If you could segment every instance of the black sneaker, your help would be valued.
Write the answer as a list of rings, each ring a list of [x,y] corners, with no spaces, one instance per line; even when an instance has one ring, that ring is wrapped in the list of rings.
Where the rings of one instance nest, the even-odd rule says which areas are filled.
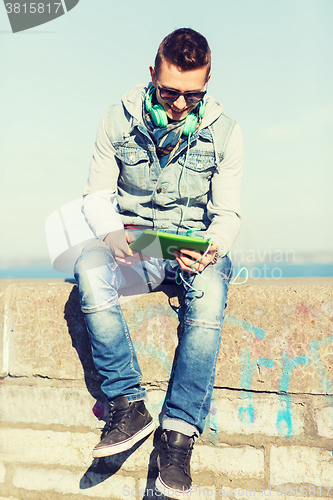
[[[100,443],[93,449],[92,456],[96,458],[114,455],[129,449],[139,441],[151,433],[155,427],[151,416],[145,406],[143,400],[131,402],[129,402],[126,396],[121,396],[116,399],[111,406],[109,426],[103,433]]]
[[[190,462],[194,441],[192,437],[189,437],[179,432],[167,430],[162,433],[161,440],[161,445],[159,455],[157,460],[159,472],[155,485],[158,490],[168,497],[178,499],[183,495],[191,491],[192,481],[190,473]]]

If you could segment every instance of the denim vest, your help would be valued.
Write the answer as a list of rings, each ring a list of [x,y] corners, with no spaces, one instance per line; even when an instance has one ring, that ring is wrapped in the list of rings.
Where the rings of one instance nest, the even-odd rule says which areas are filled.
[[[207,127],[197,130],[190,138],[190,147],[187,155],[188,142],[182,142],[178,150],[164,168],[161,167],[155,150],[155,146],[146,128],[126,110],[122,103],[109,107],[108,121],[111,141],[115,151],[115,156],[119,167],[118,190],[117,197],[120,213],[124,224],[143,225],[152,227],[157,230],[174,230],[178,228],[195,228],[206,231],[211,222],[207,214],[207,204],[211,191],[211,179],[223,160],[230,136],[236,122],[223,113]]]

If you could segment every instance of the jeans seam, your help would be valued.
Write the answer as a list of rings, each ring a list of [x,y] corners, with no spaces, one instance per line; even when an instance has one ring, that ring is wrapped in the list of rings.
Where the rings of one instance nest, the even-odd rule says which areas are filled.
[[[214,382],[215,378],[216,370],[217,359],[221,344],[222,338],[222,327],[220,330],[220,341],[217,347],[215,354],[214,362],[212,365],[213,368],[211,374],[209,381],[206,387],[206,390],[204,398],[202,400],[200,407],[198,408],[197,419],[196,423],[199,423],[201,419],[200,417],[202,410],[203,407],[207,398],[208,393],[213,391],[210,391],[210,385],[213,378],[214,378],[213,383],[213,389],[214,387]]]
[[[118,298],[99,306],[97,306],[94,308],[84,309],[86,308],[81,308],[81,311],[86,314],[104,310],[111,308],[108,306],[117,306],[119,302]]]
[[[190,324],[194,324],[200,326],[204,326],[212,328],[221,328],[221,324],[219,323],[214,323],[205,321],[197,320],[186,319],[185,318],[184,323]]]
[[[140,382],[141,382],[142,378],[142,376],[139,372],[135,370],[133,363],[133,356],[134,358],[133,348],[130,335],[128,328],[128,326],[124,317],[122,309],[118,303],[116,306],[121,315],[123,325],[128,345],[130,349],[131,353],[131,367],[134,373],[136,373],[138,377]]]

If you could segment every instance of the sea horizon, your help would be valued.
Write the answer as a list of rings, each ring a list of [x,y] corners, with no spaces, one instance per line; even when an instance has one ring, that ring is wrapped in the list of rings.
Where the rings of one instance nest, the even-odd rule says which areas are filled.
[[[271,278],[275,279],[293,277],[333,277],[333,262],[304,262],[300,263],[272,262],[253,262],[249,263],[233,262],[233,277],[243,268],[239,278],[246,276],[245,267],[248,273],[249,278],[257,279],[262,278]],[[74,273],[59,272],[52,268],[51,264],[36,264],[22,265],[9,265],[0,267],[0,279],[57,279],[74,280]]]

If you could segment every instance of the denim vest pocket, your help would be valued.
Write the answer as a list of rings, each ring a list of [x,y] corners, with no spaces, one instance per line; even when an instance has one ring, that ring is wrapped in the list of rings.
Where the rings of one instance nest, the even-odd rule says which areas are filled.
[[[119,182],[135,189],[141,188],[146,189],[149,176],[149,167],[150,163],[149,159],[148,152],[141,148],[120,146],[116,148],[116,156],[120,161],[120,171]]]
[[[178,162],[182,170],[186,160],[185,168],[183,175],[185,175],[185,179],[188,186],[191,198],[203,196],[209,192],[210,188],[210,181],[216,167],[215,156],[211,154],[197,153],[188,154],[187,161],[185,155],[179,158]]]

